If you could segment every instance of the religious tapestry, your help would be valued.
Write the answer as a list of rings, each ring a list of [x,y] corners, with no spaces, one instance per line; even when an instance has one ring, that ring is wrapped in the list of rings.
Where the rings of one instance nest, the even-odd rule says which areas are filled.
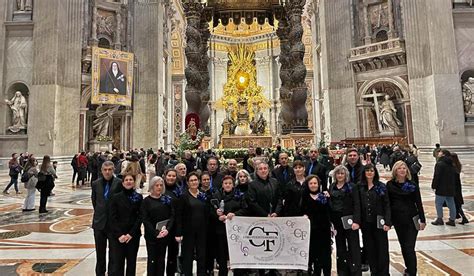
[[[133,67],[134,55],[131,53],[108,49],[93,47],[92,70],[92,91],[91,104],[111,104],[116,105],[131,106],[132,99],[133,71]]]

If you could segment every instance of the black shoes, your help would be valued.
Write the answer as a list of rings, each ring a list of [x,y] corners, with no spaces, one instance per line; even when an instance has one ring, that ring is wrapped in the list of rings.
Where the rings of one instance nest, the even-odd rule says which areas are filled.
[[[44,213],[48,213],[48,210],[39,210],[39,211],[40,214]]]
[[[450,221],[446,222],[446,225],[453,226],[455,226],[455,221],[450,219],[448,220]]]
[[[37,210],[33,208],[34,209],[22,209],[22,212],[29,212]]]
[[[440,225],[444,225],[444,221],[440,218],[438,218],[434,221],[430,223],[433,225],[437,225],[436,226]]]
[[[463,217],[462,222],[461,220],[460,224],[464,224],[462,225],[469,223],[469,220],[465,217]]]

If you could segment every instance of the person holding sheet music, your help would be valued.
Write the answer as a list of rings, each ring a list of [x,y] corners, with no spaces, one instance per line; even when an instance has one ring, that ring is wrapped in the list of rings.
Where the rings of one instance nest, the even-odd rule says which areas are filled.
[[[192,276],[192,271],[194,252],[196,252],[197,268],[197,276],[206,275],[206,267],[205,263],[206,257],[206,249],[207,229],[210,213],[209,202],[210,200],[204,192],[199,191],[199,178],[196,173],[192,172],[187,176],[187,182],[188,188],[179,199],[176,206],[176,231],[175,238],[177,242],[182,242],[183,272],[185,276]]]
[[[417,275],[417,262],[415,250],[416,241],[419,230],[425,230],[426,222],[419,186],[411,180],[411,174],[405,162],[401,161],[397,161],[392,168],[392,178],[387,184],[387,188],[390,202],[392,218],[392,222],[397,234],[406,268],[405,275]]]
[[[371,275],[384,276],[389,275],[389,265],[390,261],[389,257],[388,238],[387,232],[391,229],[391,214],[390,205],[386,185],[379,181],[379,175],[377,170],[373,164],[368,164],[363,167],[363,172],[361,176],[361,180],[358,186],[361,204],[361,219],[362,223],[361,227],[364,247],[366,249]]]
[[[145,231],[146,249],[147,247],[147,275],[154,275],[152,276],[164,275],[165,269],[165,259],[167,244],[168,246],[169,233],[168,229],[173,228],[174,218],[174,210],[171,206],[171,197],[165,194],[164,180],[160,176],[155,176],[150,180],[149,189],[150,195],[144,199],[141,208],[141,214]]]
[[[350,182],[350,175],[348,170],[344,165],[339,165],[333,170],[335,182],[330,185],[329,189],[331,212],[331,219],[337,232],[336,236],[337,270],[338,275],[362,275],[361,268],[361,260],[359,238],[359,234],[358,230],[361,222],[360,207],[360,200],[357,186]]]

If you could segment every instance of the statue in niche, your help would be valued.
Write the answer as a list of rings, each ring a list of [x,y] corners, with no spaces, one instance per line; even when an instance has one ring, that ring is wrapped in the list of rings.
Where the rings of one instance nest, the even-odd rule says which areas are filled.
[[[26,99],[20,91],[16,91],[15,94],[11,100],[5,100],[5,103],[9,106],[12,111],[13,115],[12,120],[12,125],[8,128],[11,132],[16,133],[22,130],[26,130],[27,126],[27,107],[28,107]]]
[[[16,0],[16,5],[17,11],[32,11],[32,1],[34,0]]]
[[[383,129],[386,129],[393,130],[396,134],[400,132],[400,128],[402,125],[401,121],[398,119],[396,115],[397,111],[394,105],[393,101],[390,100],[390,96],[389,95],[385,95],[385,100],[381,103],[380,110],[381,121]]]
[[[468,79],[463,85],[462,94],[463,92],[463,102],[464,110],[465,114],[470,114],[473,103],[473,101],[472,97],[474,93],[474,77],[469,77]]]
[[[96,117],[93,121],[93,128],[96,139],[98,137],[108,137],[109,135],[109,126],[112,120],[112,117],[114,113],[118,110],[120,106],[119,105],[109,106],[103,105],[99,105],[101,106],[98,106],[95,113]]]

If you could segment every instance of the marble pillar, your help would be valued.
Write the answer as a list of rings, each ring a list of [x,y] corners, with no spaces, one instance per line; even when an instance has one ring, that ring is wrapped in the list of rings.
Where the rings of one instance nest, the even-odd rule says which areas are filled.
[[[4,42],[0,44],[0,76],[5,76],[4,75],[6,57],[5,54],[7,48],[5,43],[6,37],[6,29],[4,26],[5,16],[0,16],[0,26],[2,26],[0,29],[0,41]],[[0,135],[5,135],[7,127],[10,122],[7,122],[7,117],[6,115],[10,107],[4,104],[0,104]],[[2,101],[10,96],[5,94],[6,88],[4,88],[4,78],[2,77],[0,80],[0,85],[3,89],[0,93]],[[0,14],[6,14],[8,7],[8,1],[0,1]],[[2,157],[7,155],[6,153],[1,155]]]
[[[164,77],[163,50],[163,5],[157,1],[137,1],[134,7],[134,21],[133,39],[134,51],[138,69],[135,83],[133,117],[132,118],[131,147],[158,148],[159,144],[159,138],[163,136],[162,128],[163,118],[162,114],[163,110],[162,95],[164,91],[165,84],[163,82]],[[152,28],[144,28],[144,26],[155,26]]]
[[[402,6],[405,22],[404,21],[406,44],[408,72],[410,87],[411,106],[414,135],[414,143],[420,146],[431,146],[437,142],[444,146],[454,146],[466,143],[465,137],[463,108],[457,56],[451,2],[442,0],[405,0]]]
[[[359,129],[357,120],[355,95],[356,91],[354,87],[353,72],[348,60],[349,50],[352,46],[351,13],[350,1],[344,0],[322,0],[320,3],[320,19],[321,47],[321,90],[323,99],[324,117],[327,132],[328,140],[333,141],[341,140],[347,137],[358,136]]]
[[[35,2],[34,10],[35,16],[35,24],[33,34],[34,43],[33,56],[33,82],[31,88],[29,101],[30,101],[28,129],[28,150],[38,156],[46,154],[54,156],[70,155],[76,152],[79,141],[79,107],[81,91],[81,44],[83,12],[83,0],[44,0]]]

